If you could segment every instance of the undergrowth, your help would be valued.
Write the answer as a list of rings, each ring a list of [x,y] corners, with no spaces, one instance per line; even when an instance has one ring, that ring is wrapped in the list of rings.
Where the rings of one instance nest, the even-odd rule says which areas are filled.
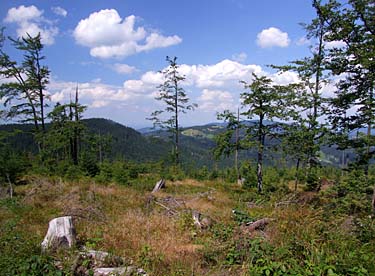
[[[340,177],[336,176],[332,185],[321,190],[305,192],[301,185],[296,192],[289,190],[290,175],[273,170],[265,179],[273,188],[259,195],[254,187],[240,187],[219,178],[212,180],[167,180],[167,188],[151,196],[150,192],[160,175],[140,171],[137,176],[128,174],[126,182],[104,181],[99,178],[83,178],[74,181],[60,178],[34,176],[28,178],[28,184],[16,187],[16,196],[12,199],[0,199],[0,266],[2,275],[67,275],[74,259],[72,252],[47,255],[41,253],[40,244],[47,230],[49,220],[57,216],[72,215],[78,233],[79,245],[90,249],[106,251],[125,258],[131,263],[143,268],[151,275],[351,275],[375,275],[375,225],[370,206],[371,196],[370,189],[374,184],[371,176],[367,182],[355,171]],[[200,230],[195,226],[191,214],[193,209],[212,220],[212,225]],[[246,225],[263,218],[270,218],[271,222],[266,227],[251,233],[244,231]],[[59,269],[56,268],[56,261],[60,261]],[[172,214],[168,208],[173,208]]]

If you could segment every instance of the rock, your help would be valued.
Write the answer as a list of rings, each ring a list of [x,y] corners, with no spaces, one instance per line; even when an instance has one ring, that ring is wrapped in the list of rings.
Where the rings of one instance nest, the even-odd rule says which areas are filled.
[[[160,179],[162,180],[158,181],[154,187],[153,191],[151,192],[154,193],[160,190],[161,189],[165,188],[165,181],[164,179]]]
[[[123,267],[103,268],[95,268],[94,271],[94,276],[99,276],[116,275],[129,276],[134,275],[147,276],[147,273],[142,269],[137,268],[133,266],[129,266],[127,267]]]
[[[49,222],[49,227],[46,235],[41,245],[43,251],[55,251],[60,248],[69,248],[73,247],[76,242],[76,234],[75,229],[73,225],[72,218],[71,216],[67,216],[63,217],[59,217],[54,219]]]
[[[86,252],[82,252],[80,253],[84,260],[85,259],[89,259],[92,261],[92,265],[95,267],[102,267],[104,266],[109,267],[121,265],[124,263],[124,260],[120,257],[113,255],[112,255],[107,252],[101,251],[89,250]]]

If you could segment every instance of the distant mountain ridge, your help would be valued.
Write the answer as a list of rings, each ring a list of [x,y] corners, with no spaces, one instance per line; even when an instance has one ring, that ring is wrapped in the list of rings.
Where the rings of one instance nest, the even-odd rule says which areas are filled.
[[[138,131],[111,120],[99,118],[92,118],[82,120],[89,132],[98,135],[111,135],[111,151],[104,156],[112,160],[119,159],[140,162],[170,160],[171,153],[173,147],[170,138],[170,134],[165,130],[157,130],[150,128],[142,129]],[[218,134],[225,130],[226,124],[218,122],[197,126],[185,127],[181,129],[180,148],[182,161],[185,166],[198,167],[206,166],[211,167],[215,166],[224,167],[233,166],[233,158],[231,157],[220,160],[214,160],[212,152],[215,146],[214,137]],[[36,153],[37,149],[33,141],[31,133],[34,125],[18,124],[11,124],[7,125],[0,125],[0,130],[11,131],[15,128],[24,131],[13,138],[9,141],[14,148],[21,151],[28,151]],[[336,150],[325,146],[322,153],[326,162],[337,165],[341,154]],[[250,159],[255,160],[256,156],[255,148],[240,152],[240,160]],[[273,154],[265,162],[277,162],[278,155]],[[247,121],[243,124],[248,125],[254,124],[257,121]]]

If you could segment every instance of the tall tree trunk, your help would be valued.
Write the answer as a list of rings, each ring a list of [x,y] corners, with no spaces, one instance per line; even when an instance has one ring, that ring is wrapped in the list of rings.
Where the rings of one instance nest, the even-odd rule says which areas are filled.
[[[70,135],[69,139],[70,147],[70,157],[74,165],[77,165],[78,161],[77,163],[76,155],[75,150],[76,152],[75,145],[75,127],[73,124],[73,135]],[[74,117],[73,106],[72,100],[70,98],[69,111],[69,120],[72,125],[74,121],[73,120]]]
[[[79,139],[79,131],[78,127],[79,119],[78,100],[78,86],[77,84],[75,96],[74,110],[74,114],[75,120],[73,134],[73,163],[76,165],[78,165]]]
[[[297,159],[296,168],[295,179],[294,192],[298,191],[297,190],[298,184],[298,179],[299,181],[298,177],[299,173],[300,162],[300,158]]]
[[[43,135],[44,136],[45,129],[45,125],[44,106],[44,100],[43,87],[41,71],[42,71],[39,61],[40,59],[39,53],[37,51],[36,54],[35,60],[36,64],[36,69],[38,85],[38,93],[40,104],[41,124]]]
[[[12,183],[10,179],[10,177],[8,173],[6,173],[7,180],[9,185],[9,188],[10,198],[13,198],[13,187]]]
[[[262,193],[263,187],[263,176],[262,172],[263,158],[263,153],[265,136],[263,132],[263,123],[264,115],[260,115],[259,121],[258,138],[258,151],[257,155],[258,159],[257,160],[257,186],[259,194],[261,191]]]
[[[175,97],[175,137],[175,162],[176,168],[179,164],[179,130],[178,111],[178,85],[177,80],[174,81]],[[174,76],[174,79],[176,79],[176,76]]]
[[[236,143],[235,156],[235,167],[236,171],[237,181],[240,180],[241,176],[240,178],[239,167],[238,161],[239,143],[239,109],[238,107],[237,114],[237,125],[235,134],[236,134],[235,140],[236,138],[235,145]]]

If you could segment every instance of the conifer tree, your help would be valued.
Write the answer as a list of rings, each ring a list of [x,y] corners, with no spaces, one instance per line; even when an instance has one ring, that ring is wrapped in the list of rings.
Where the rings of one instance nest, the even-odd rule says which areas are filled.
[[[173,153],[175,165],[178,166],[180,162],[180,143],[179,139],[180,133],[180,113],[185,113],[189,110],[193,110],[198,106],[195,104],[189,104],[189,99],[184,89],[181,85],[185,78],[184,76],[180,74],[178,70],[177,57],[172,58],[167,56],[166,60],[168,63],[168,67],[161,71],[165,81],[160,85],[158,87],[160,93],[155,99],[164,103],[165,107],[163,110],[154,111],[148,119],[153,121],[154,125],[162,128],[166,128],[172,135],[174,143],[174,149]],[[166,116],[165,113],[171,114]]]
[[[39,145],[43,145],[43,139],[45,131],[45,124],[46,114],[45,109],[47,105],[46,101],[47,97],[45,92],[46,86],[49,81],[49,76],[50,72],[47,66],[41,65],[45,58],[42,54],[43,46],[40,34],[34,37],[28,35],[19,39],[10,39],[14,47],[23,53],[23,60],[20,64],[14,61],[5,53],[1,46],[0,53],[0,76],[11,81],[0,84],[0,97],[4,102],[5,107],[10,107],[2,113],[7,118],[17,118],[22,122],[33,122],[35,129],[36,138],[40,138]],[[2,34],[1,44],[6,40]]]

